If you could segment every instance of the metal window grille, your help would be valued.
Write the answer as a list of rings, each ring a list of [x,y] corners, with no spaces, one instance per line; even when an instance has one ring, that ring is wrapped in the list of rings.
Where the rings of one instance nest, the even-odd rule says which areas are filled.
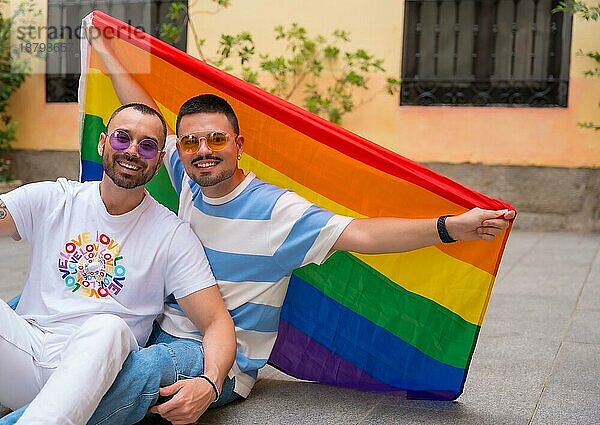
[[[552,9],[558,5],[559,1],[549,0],[406,0],[402,72],[401,105],[531,106],[541,107],[556,106],[567,106],[568,78],[571,31],[571,17],[560,13],[552,13]]]
[[[156,1],[152,0],[101,0],[95,1],[63,0],[48,0],[48,23],[47,34],[48,42],[63,42],[68,44],[69,49],[65,52],[46,54],[46,102],[77,102],[77,95],[80,72],[80,48],[79,39],[83,36],[81,28],[81,19],[93,10],[100,10],[129,24],[157,36],[162,22],[166,22],[166,15],[171,4],[177,0]],[[182,34],[176,47],[185,51],[186,47],[187,33],[184,25]]]

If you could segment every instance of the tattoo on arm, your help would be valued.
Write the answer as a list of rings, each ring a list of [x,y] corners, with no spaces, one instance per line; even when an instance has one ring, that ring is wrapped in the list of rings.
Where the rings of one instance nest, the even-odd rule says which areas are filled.
[[[8,217],[8,210],[6,206],[2,200],[0,200],[0,220],[4,219]]]

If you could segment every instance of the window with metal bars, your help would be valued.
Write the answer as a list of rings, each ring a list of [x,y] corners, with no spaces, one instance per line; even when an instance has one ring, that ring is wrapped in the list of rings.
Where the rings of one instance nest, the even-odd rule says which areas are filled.
[[[94,10],[100,10],[129,24],[157,37],[162,22],[166,22],[166,15],[171,4],[177,0],[158,1],[154,0],[99,0],[95,1],[63,0],[48,0],[48,24],[47,33],[48,43],[57,42],[69,47],[62,52],[54,52],[46,54],[46,102],[77,102],[77,95],[80,72],[80,48],[79,39],[82,35],[80,26],[82,18]],[[182,33],[176,47],[185,51],[186,47],[187,34],[186,27],[182,25]],[[187,6],[187,0],[183,3]]]
[[[560,1],[548,0],[406,0],[402,69],[401,105],[527,106],[546,107],[567,106],[567,101],[571,28],[571,16],[551,11]]]

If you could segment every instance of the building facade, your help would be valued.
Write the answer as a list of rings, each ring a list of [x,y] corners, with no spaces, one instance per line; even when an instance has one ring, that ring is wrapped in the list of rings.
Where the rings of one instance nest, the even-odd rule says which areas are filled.
[[[336,28],[349,31],[353,48],[363,48],[384,59],[387,73],[372,77],[365,104],[343,118],[344,127],[402,155],[429,166],[487,194],[511,201],[522,213],[518,227],[600,231],[600,176],[600,132],[578,127],[580,121],[600,122],[600,78],[585,77],[584,71],[593,67],[593,62],[576,52],[598,49],[600,24],[550,12],[557,0],[384,0],[366,1],[266,0],[233,0],[230,8],[220,9],[211,0],[187,1],[191,18],[206,40],[205,52],[215,51],[219,34],[249,31],[254,37],[258,52],[281,52],[283,44],[275,39],[273,27],[297,22],[312,34],[331,34]],[[79,72],[71,65],[51,54],[12,99],[11,112],[19,123],[16,163],[20,173],[44,168],[42,150],[56,156],[48,175],[68,169],[73,173],[77,171],[78,123],[73,83],[60,76]],[[73,25],[92,3],[155,32],[169,2],[143,1],[81,2],[51,0],[37,2],[42,12],[37,23],[48,28]],[[388,96],[381,89],[387,75],[403,80],[400,95]],[[188,31],[187,50],[197,56],[192,32]],[[24,179],[48,178],[42,173]]]

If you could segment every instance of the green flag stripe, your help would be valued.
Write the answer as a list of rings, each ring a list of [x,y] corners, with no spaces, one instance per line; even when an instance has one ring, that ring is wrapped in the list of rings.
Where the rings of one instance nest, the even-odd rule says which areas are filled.
[[[102,162],[101,158],[97,151],[97,147],[100,134],[105,129],[105,125],[100,117],[92,115],[86,114],[84,119],[82,140],[81,147],[81,159],[91,161],[98,163]]]
[[[337,252],[321,266],[309,265],[295,271],[298,276],[334,300],[400,338],[434,359],[459,368],[466,368],[470,360],[472,350],[476,340],[479,327],[466,321],[456,314],[431,300],[403,288],[347,252]]]
[[[152,196],[161,203],[174,212],[177,213],[179,200],[178,196],[171,183],[168,173],[163,165],[159,170],[159,171],[146,186],[147,189]]]

